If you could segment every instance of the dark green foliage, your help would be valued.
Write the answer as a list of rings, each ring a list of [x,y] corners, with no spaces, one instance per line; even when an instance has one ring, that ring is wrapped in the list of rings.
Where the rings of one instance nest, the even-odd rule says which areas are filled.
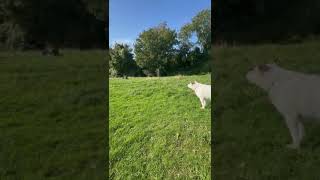
[[[139,75],[139,68],[136,64],[136,63],[133,59],[132,49],[126,44],[120,44],[116,43],[113,48],[110,49],[109,71],[109,75],[113,77],[122,76],[129,76],[127,75],[134,76]]]
[[[202,60],[203,54],[203,52],[202,54],[199,47],[195,47],[194,50],[193,50],[189,53],[189,57],[188,58],[191,66],[198,63]]]
[[[197,37],[197,44],[200,45],[203,50],[203,52],[208,52],[210,48],[211,42],[211,10],[206,9],[201,11],[194,17],[192,19],[191,23],[189,23],[183,26],[179,34],[179,38],[183,40],[182,41],[186,43],[190,43],[189,38],[191,37],[192,33],[195,33]]]
[[[157,69],[164,74],[170,63],[174,57],[175,50],[173,46],[177,44],[176,36],[177,36],[176,32],[168,27],[166,23],[161,23],[159,26],[143,31],[139,36],[136,41],[135,45],[135,49],[134,49],[136,57],[136,61],[139,67],[146,71],[151,75],[155,75]]]
[[[4,48],[15,49],[19,48],[24,43],[25,35],[25,34],[19,25],[12,22],[6,22],[1,24],[0,25],[0,48]],[[4,47],[1,47],[2,46]]]
[[[297,42],[311,34],[319,34],[320,30],[320,25],[319,20],[320,14],[319,12],[320,2],[316,0],[307,0],[303,1],[299,0],[284,0],[280,1],[276,0],[258,0],[254,1],[250,0],[224,0],[222,1],[215,1],[214,21],[214,41],[217,43],[227,42],[228,43],[256,43],[277,42],[286,43]]]
[[[0,2],[0,48],[8,48],[12,49],[17,48],[24,42],[25,33],[19,24],[16,23],[16,20],[14,14],[14,10],[21,6],[21,1],[16,1],[4,0]]]
[[[93,4],[87,3],[81,0],[46,0],[48,1],[34,0],[25,1],[19,0],[4,0],[0,2],[0,29],[0,44],[10,47],[16,48],[17,44],[22,48],[38,48],[42,47],[47,43],[59,46],[83,48],[90,48],[105,47],[105,21],[97,19],[100,11],[95,9]]]
[[[176,61],[175,61],[177,66],[179,66],[185,68],[190,66],[190,64],[189,60],[188,55],[191,49],[191,45],[187,43],[184,43],[180,42],[179,47],[179,48],[176,53]]]
[[[108,7],[105,7],[110,3],[106,3],[106,1],[100,0],[82,0],[82,2],[84,2],[86,6],[86,7],[90,13],[94,15],[97,19],[104,21],[106,18]]]
[[[171,73],[183,73],[188,72],[188,73],[192,72],[196,73],[202,72],[208,72],[209,67],[205,68],[200,67],[204,65],[209,65],[208,63],[210,46],[211,42],[211,10],[206,9],[201,11],[194,17],[193,17],[191,22],[184,25],[181,29],[178,36],[179,41],[179,45],[175,55],[174,68],[171,68]],[[190,41],[192,34],[195,34],[198,42],[194,43]],[[194,69],[199,69],[195,72]]]

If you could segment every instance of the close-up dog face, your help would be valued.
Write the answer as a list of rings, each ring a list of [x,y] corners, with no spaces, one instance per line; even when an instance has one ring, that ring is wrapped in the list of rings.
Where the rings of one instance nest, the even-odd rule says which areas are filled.
[[[194,90],[194,85],[196,84],[191,82],[187,85],[188,87],[189,88],[193,90]]]
[[[265,80],[266,79],[266,75],[270,72],[272,68],[270,64],[264,64],[262,65],[258,65],[256,66],[246,74],[246,79],[250,82],[258,85],[258,86],[262,85],[262,84]]]
[[[194,90],[195,85],[199,82],[195,81],[193,83],[191,82],[187,85],[188,87],[189,88],[193,90]]]

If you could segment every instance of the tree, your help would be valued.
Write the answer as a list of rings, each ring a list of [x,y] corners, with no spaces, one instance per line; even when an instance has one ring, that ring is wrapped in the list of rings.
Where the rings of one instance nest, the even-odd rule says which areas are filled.
[[[191,65],[188,56],[189,58],[189,54],[192,47],[191,44],[182,42],[179,42],[179,49],[177,51],[176,59],[176,63],[178,67],[182,67],[185,68],[190,66]]]
[[[290,43],[294,42],[296,43],[302,40],[309,35],[316,35],[320,34],[320,25],[319,21],[320,13],[319,14],[320,1],[314,0],[281,0],[283,1],[275,0],[254,0],[256,1],[248,0],[244,1],[238,0],[224,0],[222,1],[216,1],[213,17],[214,17],[214,31],[213,29],[215,43],[228,43],[232,44],[237,43],[241,44],[274,43]]]
[[[206,9],[201,11],[194,17],[192,19],[191,23],[189,23],[183,26],[180,31],[179,35],[179,39],[185,43],[187,44],[191,44],[190,40],[191,34],[195,33],[197,37],[197,44],[202,48],[204,52],[208,52],[210,50],[211,42],[211,10]]]
[[[195,47],[193,50],[192,49],[188,55],[188,62],[189,62],[191,66],[201,62],[202,59],[204,55],[203,52],[202,54],[199,47]]]
[[[22,5],[22,1],[18,0],[13,1],[11,0],[2,0],[4,1],[0,1],[0,45],[4,46],[4,47],[12,49],[16,48],[24,42],[25,33],[22,29],[20,25],[17,23],[16,18],[14,15],[15,14],[15,10],[21,7]]]
[[[98,20],[103,21],[104,25],[105,25],[104,28],[106,36],[108,33],[109,35],[108,23],[109,25],[109,16],[108,18],[109,12],[109,3],[105,3],[107,2],[103,0],[81,0],[84,2],[89,13],[93,14]]]
[[[106,18],[108,7],[107,8],[108,3],[107,3],[103,0],[82,0],[85,4],[88,11],[92,14],[98,19],[104,21],[106,20]]]
[[[28,46],[40,47],[47,43],[54,46],[61,45],[61,46],[86,48],[93,47],[105,47],[105,33],[104,28],[106,24],[103,20],[99,20],[104,12],[95,7],[103,1],[97,0],[88,3],[84,0],[32,0],[25,1],[23,0],[2,0],[0,3],[0,39],[0,43],[13,42],[17,42],[20,38]]]
[[[175,31],[169,28],[166,23],[161,23],[157,26],[149,29],[142,32],[137,39],[135,45],[135,50],[134,50],[136,57],[136,61],[139,67],[141,68],[146,72],[151,73],[148,75],[155,75],[157,70],[161,72],[166,71],[171,61],[174,57],[174,47],[177,43],[177,38],[176,40],[177,35]]]
[[[135,68],[135,62],[133,59],[132,49],[126,44],[120,44],[116,43],[113,48],[110,49],[110,50],[109,71],[110,75],[123,76],[128,76],[131,72],[130,71]]]

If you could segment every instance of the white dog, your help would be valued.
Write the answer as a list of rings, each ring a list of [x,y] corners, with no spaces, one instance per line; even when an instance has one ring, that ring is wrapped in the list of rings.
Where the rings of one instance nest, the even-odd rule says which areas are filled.
[[[189,88],[192,89],[200,100],[202,107],[203,110],[207,104],[208,101],[211,101],[211,85],[207,85],[199,83],[196,81],[193,83],[190,82],[188,85]]]
[[[309,75],[297,72],[286,70],[274,64],[266,64],[257,66],[252,70],[247,73],[246,77],[249,82],[253,83],[267,91],[272,103],[283,116],[285,120],[293,141],[288,147],[296,149],[300,147],[301,141],[304,135],[304,127],[302,123],[302,117],[305,120],[311,118],[316,119],[320,119],[320,77],[315,75]]]

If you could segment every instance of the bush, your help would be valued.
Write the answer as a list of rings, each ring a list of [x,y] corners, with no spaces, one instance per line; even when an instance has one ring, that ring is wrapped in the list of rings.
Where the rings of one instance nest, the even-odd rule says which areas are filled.
[[[144,31],[140,34],[136,41],[134,50],[136,57],[136,62],[140,68],[144,69],[145,74],[149,76],[156,75],[156,70],[160,68],[160,71],[164,71],[168,69],[171,60],[173,59],[175,51],[174,47],[177,43],[176,34],[175,30],[171,30],[166,23],[162,23],[157,26]]]
[[[22,49],[25,41],[25,34],[18,24],[15,24],[10,22],[6,22],[0,25],[0,44],[2,44],[2,47],[9,49]]]
[[[110,67],[109,68],[109,77],[117,77],[117,72],[114,68]]]

